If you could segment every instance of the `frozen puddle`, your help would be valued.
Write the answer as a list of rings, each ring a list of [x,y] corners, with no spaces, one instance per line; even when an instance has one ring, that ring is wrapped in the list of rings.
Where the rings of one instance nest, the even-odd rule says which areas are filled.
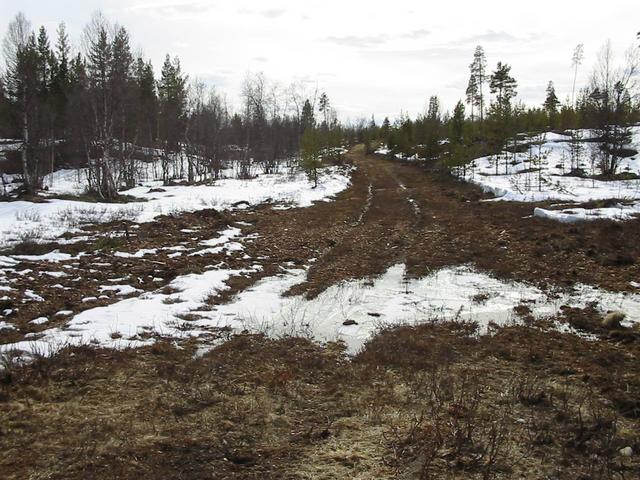
[[[176,293],[149,293],[104,307],[93,308],[75,316],[64,329],[51,329],[44,332],[44,337],[36,341],[1,346],[3,350],[17,348],[30,352],[51,350],[53,345],[91,343],[109,347],[139,346],[151,343],[153,333],[179,338],[186,336],[199,336],[218,328],[228,328],[235,332],[261,332],[274,337],[293,335],[304,336],[322,342],[340,340],[345,342],[350,353],[356,353],[371,335],[384,326],[453,319],[477,321],[484,330],[490,322],[505,324],[518,320],[512,308],[521,304],[527,305],[537,318],[555,315],[562,305],[582,307],[595,300],[603,310],[621,309],[627,313],[629,322],[640,322],[640,295],[608,292],[581,285],[569,293],[549,294],[525,283],[501,281],[467,267],[446,268],[421,279],[406,279],[404,265],[395,265],[377,279],[348,281],[332,286],[314,299],[309,300],[301,296],[281,296],[291,287],[305,280],[306,270],[290,270],[281,275],[263,279],[251,288],[238,294],[231,303],[211,308],[204,308],[208,296],[227,287],[225,283],[231,276],[258,271],[257,265],[246,271],[218,270],[179,277],[169,285]]]

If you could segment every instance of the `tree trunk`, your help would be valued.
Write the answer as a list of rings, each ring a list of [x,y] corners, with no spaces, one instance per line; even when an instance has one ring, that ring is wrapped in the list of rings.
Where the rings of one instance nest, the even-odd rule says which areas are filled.
[[[28,115],[25,108],[23,115],[23,145],[21,155],[23,174],[23,178],[25,190],[29,193],[33,193],[33,187],[29,170],[28,159],[29,132],[28,125]]]

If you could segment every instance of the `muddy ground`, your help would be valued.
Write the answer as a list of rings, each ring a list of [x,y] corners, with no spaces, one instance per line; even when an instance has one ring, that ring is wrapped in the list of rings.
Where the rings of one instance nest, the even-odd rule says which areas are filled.
[[[594,310],[566,310],[559,319],[600,338],[596,342],[549,330],[543,324],[497,329],[495,335],[476,338],[468,325],[405,327],[380,334],[355,358],[346,357],[340,344],[320,346],[299,339],[271,340],[245,334],[194,360],[195,345],[186,341],[178,350],[166,340],[145,349],[115,352],[80,347],[20,368],[8,362],[0,397],[0,478],[560,478],[636,478],[640,473],[638,338],[634,331],[603,332]],[[54,317],[59,310],[79,311],[122,299],[111,292],[101,297],[99,287],[111,281],[129,284],[142,291],[161,289],[178,275],[200,272],[214,265],[242,268],[259,263],[262,271],[230,280],[230,289],[211,301],[222,302],[285,265],[311,265],[307,281],[290,291],[313,296],[341,280],[379,275],[398,262],[406,262],[410,275],[419,276],[444,266],[470,264],[502,278],[527,281],[548,288],[585,283],[616,291],[634,290],[629,282],[639,280],[640,220],[618,224],[608,221],[566,225],[531,217],[535,205],[482,201],[487,197],[476,188],[424,167],[364,155],[355,149],[347,158],[357,166],[352,186],[333,200],[304,209],[275,210],[270,206],[222,213],[210,211],[164,217],[139,227],[116,224],[88,227],[89,241],[41,247],[21,244],[13,253],[86,252],[85,256],[52,264],[23,261],[9,272],[15,291],[6,292],[3,308],[13,310],[7,320],[18,328],[0,332],[1,344],[37,336],[39,330],[65,324],[65,317]],[[244,251],[197,255],[201,241],[213,238],[230,225],[242,229]],[[115,253],[168,248],[137,258],[124,258]],[[46,326],[29,323],[40,315],[52,318]],[[23,302],[27,289],[43,299]],[[619,452],[628,446],[634,454],[628,457]],[[50,270],[69,274],[51,277]]]

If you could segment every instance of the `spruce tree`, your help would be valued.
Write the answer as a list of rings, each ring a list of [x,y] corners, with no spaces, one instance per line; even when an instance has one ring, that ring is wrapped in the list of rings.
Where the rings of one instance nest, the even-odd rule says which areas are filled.
[[[454,144],[462,144],[463,142],[464,127],[465,115],[465,109],[464,105],[462,101],[458,101],[454,109],[452,118],[451,119],[451,142]]]
[[[61,23],[58,28],[56,45],[54,54],[56,59],[55,64],[55,70],[52,74],[52,79],[51,90],[53,114],[56,136],[63,137],[67,137],[67,111],[71,84],[69,59],[70,47],[65,25]]]
[[[546,98],[543,105],[547,113],[549,126],[552,130],[556,126],[557,110],[560,103],[555,92],[554,84],[551,80],[548,84],[546,91]]]
[[[52,82],[52,70],[54,59],[51,49],[47,33],[45,28],[42,25],[39,30],[37,41],[38,63],[38,76],[39,88],[41,96],[46,97],[47,94]]]
[[[440,108],[440,102],[438,96],[431,96],[429,100],[427,114],[424,120],[425,143],[424,148],[424,155],[427,160],[434,159],[437,157],[440,152],[440,142],[442,138],[441,131],[442,122]]]
[[[380,132],[382,139],[385,143],[388,143],[388,139],[391,126],[390,127],[390,122],[388,117],[385,117],[381,126],[380,131]]]
[[[167,53],[161,72],[161,77],[158,83],[159,129],[158,136],[165,152],[163,164],[163,179],[166,184],[169,180],[168,161],[168,155],[173,154],[180,151],[180,144],[184,137],[184,132],[186,124],[187,102],[187,77],[182,74],[180,63],[177,57],[172,60]]]
[[[302,110],[301,119],[301,126],[303,134],[308,128],[315,127],[315,120],[313,108],[309,99],[306,99],[303,106]]]
[[[139,142],[143,145],[148,147],[153,145],[156,139],[157,133],[157,127],[158,102],[153,67],[151,62],[145,62],[143,57],[136,58],[133,76],[136,87],[137,100],[135,102],[137,112],[138,132]]]
[[[109,71],[109,80],[111,91],[111,99],[113,114],[114,135],[119,139],[119,148],[120,160],[124,163],[124,150],[127,142],[133,142],[136,136],[133,132],[137,128],[137,124],[134,120],[132,88],[133,84],[132,75],[133,58],[131,54],[129,43],[129,36],[125,28],[121,27],[117,30],[112,42],[111,51],[111,63]],[[134,182],[130,177],[126,184],[130,185]],[[121,168],[124,170],[124,164]]]

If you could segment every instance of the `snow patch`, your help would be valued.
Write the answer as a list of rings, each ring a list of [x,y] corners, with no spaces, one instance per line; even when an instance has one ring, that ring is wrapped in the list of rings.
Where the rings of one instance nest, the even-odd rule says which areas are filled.
[[[506,152],[476,159],[465,170],[465,179],[470,182],[479,185],[483,190],[496,196],[495,201],[538,202],[552,200],[575,203],[614,199],[620,200],[620,204],[613,207],[588,209],[580,208],[571,208],[556,210],[536,208],[534,216],[565,222],[573,222],[607,218],[619,221],[628,220],[640,215],[640,179],[604,181],[592,178],[600,173],[596,163],[591,163],[588,148],[597,148],[598,144],[593,142],[579,142],[584,151],[579,164],[572,166],[586,172],[591,178],[570,175],[571,165],[571,136],[548,132],[543,135],[541,145],[531,145],[530,151],[514,154]],[[640,154],[620,159],[618,172],[633,175],[640,175]],[[632,128],[632,140],[630,148],[640,150],[640,125]],[[582,140],[591,139],[595,134],[591,131],[582,129]],[[518,143],[532,142],[531,137]]]
[[[124,296],[129,295],[140,292],[142,291],[129,285],[110,285],[108,286],[102,286],[98,289],[100,293],[109,292],[115,292],[115,294],[119,296]]]
[[[122,193],[144,201],[120,204],[116,203],[94,203],[69,200],[51,199],[42,203],[33,203],[24,201],[0,202],[0,243],[11,245],[27,239],[38,241],[53,240],[67,232],[79,232],[82,225],[126,219],[139,223],[152,221],[158,216],[213,208],[219,210],[233,209],[238,202],[251,205],[269,202],[283,204],[282,208],[307,207],[318,201],[328,201],[349,186],[352,167],[327,167],[322,169],[318,187],[314,188],[303,172],[260,175],[251,180],[221,179],[210,185],[194,185],[162,186],[164,192],[149,193],[150,188],[160,186],[162,182],[150,181]],[[58,180],[65,178],[56,188],[57,193],[77,193],[77,189],[68,187],[72,174],[65,172],[59,174]]]

